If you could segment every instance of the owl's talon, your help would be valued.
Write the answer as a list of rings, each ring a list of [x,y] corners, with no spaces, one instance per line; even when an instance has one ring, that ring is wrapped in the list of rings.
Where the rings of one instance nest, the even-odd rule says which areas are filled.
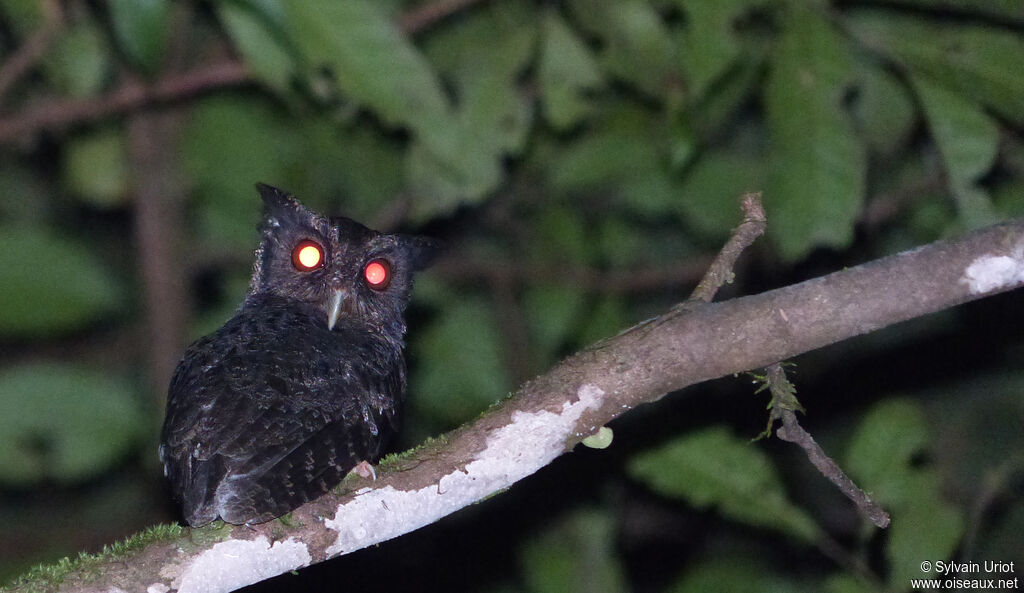
[[[372,479],[374,482],[377,479],[375,469],[368,461],[364,460],[354,466],[350,471],[350,473],[355,473],[365,479]]]

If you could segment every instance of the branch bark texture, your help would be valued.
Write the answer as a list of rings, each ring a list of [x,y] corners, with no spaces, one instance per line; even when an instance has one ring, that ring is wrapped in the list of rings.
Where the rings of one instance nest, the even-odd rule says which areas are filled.
[[[100,559],[69,574],[57,589],[64,591],[229,591],[260,580],[386,540],[421,527],[500,490],[529,475],[627,411],[692,384],[759,367],[903,321],[1019,286],[1024,280],[1024,224],[1023,220],[984,229],[954,240],[940,242],[792,286],[729,301],[676,309],[571,356],[546,374],[523,385],[518,392],[471,423],[381,467],[375,483],[352,477],[343,484],[347,491],[326,496],[296,510],[288,519],[250,527],[220,526],[187,531],[183,536],[151,542],[139,550],[109,560]]]

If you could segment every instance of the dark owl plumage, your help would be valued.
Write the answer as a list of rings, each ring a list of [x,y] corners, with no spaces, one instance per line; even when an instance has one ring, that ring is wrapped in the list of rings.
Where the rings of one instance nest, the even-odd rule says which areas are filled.
[[[201,525],[218,518],[234,524],[263,522],[282,515],[330,490],[360,461],[376,461],[387,438],[397,430],[406,383],[403,336],[406,328],[403,316],[415,272],[425,265],[434,249],[428,239],[375,232],[348,218],[321,218],[281,191],[263,184],[257,186],[266,207],[250,290],[236,314],[218,330],[189,346],[171,381],[160,449],[164,469],[189,525]]]

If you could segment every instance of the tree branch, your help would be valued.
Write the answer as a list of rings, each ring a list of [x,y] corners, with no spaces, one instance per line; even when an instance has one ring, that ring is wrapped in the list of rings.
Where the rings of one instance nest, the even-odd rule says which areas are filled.
[[[761,192],[753,192],[744,195],[741,199],[741,208],[745,216],[739,226],[733,230],[731,237],[712,262],[702,279],[691,295],[690,302],[711,302],[719,289],[725,284],[733,281],[735,264],[742,252],[764,233],[766,226],[766,217],[761,200]]]
[[[784,425],[776,430],[776,436],[782,440],[796,444],[803,449],[810,462],[846,496],[879,528],[887,528],[890,523],[890,515],[865,492],[856,485],[833,459],[827,455],[811,434],[806,431],[799,423],[796,412],[804,410],[795,397],[795,388],[786,376],[781,363],[774,363],[766,368],[766,382],[772,393],[772,423],[776,419],[781,419]]]
[[[134,79],[105,95],[85,100],[54,100],[0,119],[0,144],[21,141],[41,130],[60,130],[78,122],[89,121],[138,109],[145,106],[169,103],[189,99],[207,92],[256,82],[246,65],[234,59],[225,59],[187,72],[164,76],[150,85]],[[481,0],[439,0],[410,10],[399,17],[398,26],[404,33],[412,35],[457,12],[475,4]],[[48,25],[30,40],[23,49],[0,70],[0,95],[40,57],[52,38],[56,25]]]
[[[508,487],[547,464],[616,417],[637,406],[696,383],[755,368],[903,321],[1016,287],[1024,281],[1024,219],[927,246],[766,293],[669,312],[570,357],[473,422],[406,454],[381,463],[376,483],[350,476],[339,490],[301,507],[285,519],[254,526],[215,526],[148,536],[141,547],[68,567],[60,591],[152,590],[227,591],[291,570],[370,546],[419,528]],[[16,591],[46,589],[39,582],[15,587]]]
[[[20,140],[40,130],[59,130],[77,122],[102,118],[118,113],[134,110],[146,105],[167,103],[191,98],[212,90],[252,82],[252,78],[244,64],[233,60],[224,60],[184,73],[169,75],[150,85],[136,79],[130,80],[111,93],[96,98],[84,100],[58,100],[28,109],[13,116],[0,119],[0,143]]]

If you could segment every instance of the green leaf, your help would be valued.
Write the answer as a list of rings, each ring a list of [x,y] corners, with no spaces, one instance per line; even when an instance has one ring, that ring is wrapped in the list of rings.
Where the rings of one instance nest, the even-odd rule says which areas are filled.
[[[447,427],[456,425],[479,413],[507,392],[511,386],[504,364],[499,338],[500,334],[497,321],[485,300],[478,298],[463,298],[453,303],[449,297],[449,304],[432,323],[418,330],[411,342],[412,358],[418,362],[410,379],[410,392],[418,394],[412,403],[429,418]],[[417,358],[416,353],[430,353],[429,357]]]
[[[369,221],[400,196],[405,187],[403,150],[399,143],[378,133],[377,129],[367,125],[347,128],[338,133],[333,133],[314,120],[305,123],[301,131],[308,140],[304,149],[308,172],[304,175],[313,193],[326,196],[340,191],[344,198],[341,214],[360,220]]]
[[[460,68],[458,117],[462,121],[464,130],[470,134],[470,145],[496,154],[516,155],[523,149],[532,120],[532,110],[525,96],[518,88],[518,81],[534,52],[535,36],[532,28],[522,27],[510,29],[499,29],[502,33],[495,36],[493,32],[490,42],[470,52],[474,59]]]
[[[73,25],[59,35],[50,51],[44,55],[43,64],[48,78],[62,93],[75,97],[84,97],[96,95],[102,88],[110,69],[107,44],[100,30],[92,21],[83,21]]]
[[[132,451],[146,426],[134,394],[126,381],[109,373],[66,366],[39,363],[5,369],[0,375],[0,461],[0,482],[25,487],[45,480],[64,483],[81,481],[96,475]]]
[[[676,65],[675,49],[667,28],[651,4],[644,0],[620,0],[616,2],[593,2],[586,0],[571,0],[569,5],[576,20],[588,31],[602,40],[602,48],[599,59],[605,70],[613,76],[636,85],[639,89],[653,97],[667,99],[674,93],[679,92],[677,81],[681,77]]]
[[[842,573],[838,573],[828,577],[825,581],[822,588],[826,593],[873,593],[877,590],[851,574]]]
[[[911,77],[924,111],[932,134],[938,146],[952,191],[962,219],[968,228],[976,228],[996,222],[997,217],[990,199],[985,191],[976,185],[977,181],[991,169],[995,162],[998,151],[999,131],[997,124],[982,111],[981,107],[960,94],[951,91],[922,77]]]
[[[585,304],[584,294],[576,287],[561,285],[535,285],[527,288],[523,295],[523,309],[527,317],[532,349],[536,354],[535,359],[541,368],[545,368],[567,343],[572,336],[573,331]]]
[[[558,205],[549,205],[537,214],[528,252],[530,259],[537,261],[549,261],[552,254],[558,254],[558,261],[564,263],[581,263],[593,260],[593,244],[588,239],[586,222],[579,209]]]
[[[6,18],[6,22],[10,23],[18,34],[24,36],[43,25],[45,18],[44,12],[45,6],[38,0],[0,0],[0,5]]]
[[[736,117],[739,110],[747,103],[749,98],[759,86],[762,78],[764,57],[760,54],[752,54],[741,57],[733,68],[722,75],[707,91],[694,106],[688,117],[688,121],[702,138],[713,138],[722,132]]]
[[[681,197],[676,203],[679,211],[687,221],[699,231],[713,237],[725,237],[740,220],[740,197],[747,192],[761,190],[764,186],[766,174],[762,160],[733,151],[709,150],[697,159],[683,183],[680,191]]]
[[[25,161],[10,154],[0,159],[0,195],[12,197],[16,195],[18,199],[0,200],[0,219],[12,226],[34,225],[43,224],[50,219],[50,201],[54,193],[53,189],[42,176]]]
[[[522,552],[523,571],[527,590],[533,593],[615,593],[627,590],[625,574],[616,552],[615,525],[611,516],[605,511],[593,509],[584,509],[577,511],[550,527],[526,545]]]
[[[1009,20],[1019,20],[1022,15],[1022,7],[1019,0],[893,0],[888,4],[897,5],[903,5],[913,7],[919,7],[938,12],[947,11],[954,11],[968,14],[981,15],[990,15],[1000,17],[1004,17]]]
[[[934,471],[924,472],[914,472],[907,491],[908,504],[900,505],[892,504],[892,523],[889,529],[889,541],[885,552],[889,563],[888,582],[893,590],[905,588],[912,578],[931,578],[932,574],[921,572],[921,559],[938,560],[950,560],[964,532],[965,524],[963,514],[958,508],[939,498],[941,483]]]
[[[423,56],[401,31],[379,4],[368,0],[350,0],[343,2],[332,0],[307,0],[285,3],[285,22],[291,36],[310,63],[330,67],[341,90],[367,107],[389,124],[408,127],[421,135],[441,134],[451,121],[450,105],[435,74]]]
[[[121,304],[121,289],[115,280],[94,256],[88,247],[41,227],[21,226],[0,227],[0,307],[0,335],[22,338],[63,334],[79,329],[115,311]]]
[[[661,217],[672,212],[674,203],[679,197],[679,187],[670,170],[667,147],[669,140],[664,122],[643,110],[631,105],[617,105],[604,111],[602,119],[594,124],[594,129],[566,147],[548,168],[553,188],[569,194],[611,190],[621,198],[622,203],[634,211],[653,217]]]
[[[600,253],[600,262],[613,269],[621,269],[638,263],[650,264],[650,255],[644,248],[644,242],[650,238],[645,232],[646,228],[623,217],[602,217],[597,226],[598,238]]]
[[[683,499],[698,508],[716,507],[722,515],[747,524],[776,530],[806,542],[814,542],[821,533],[815,522],[803,511],[789,502],[779,477],[764,454],[750,443],[732,436],[726,427],[713,427],[678,438],[659,448],[634,457],[628,467],[629,474],[663,495]]]
[[[792,3],[783,25],[783,31],[773,54],[773,67],[766,87],[765,100],[771,139],[771,167],[765,205],[774,220],[768,231],[785,259],[796,260],[816,246],[846,247],[852,239],[854,222],[863,202],[866,164],[864,151],[843,109],[843,99],[851,66],[844,41],[817,10],[800,3]]]
[[[945,560],[950,558],[964,530],[963,515],[957,508],[939,497],[941,489],[939,475],[933,467],[915,463],[916,458],[930,446],[928,423],[920,404],[908,399],[889,399],[876,404],[864,417],[851,440],[845,467],[858,484],[889,511],[892,517],[887,554],[889,561],[889,583],[895,588],[905,587],[910,578],[928,578],[919,568],[922,559]]]
[[[278,14],[272,15],[249,3],[224,1],[217,4],[218,13],[225,26],[228,33],[254,74],[278,92],[288,91],[297,69],[294,49],[288,42],[286,34],[282,29],[280,19],[283,15]]]
[[[518,155],[523,148],[533,121],[533,111],[529,100],[519,88],[519,81],[535,52],[536,28],[533,15],[524,2],[499,4],[470,14],[459,25],[436,34],[427,45],[426,52],[455,89],[457,104],[451,120],[418,135],[410,150],[407,166],[410,193],[413,197],[411,218],[420,221],[449,213],[460,205],[478,203],[500,185],[504,177],[502,158]]]
[[[770,592],[775,593],[802,593],[811,589],[775,573],[771,567],[756,561],[731,556],[723,558],[715,558],[695,565],[667,589],[667,593],[702,593],[709,592],[754,593]]]
[[[538,80],[541,90],[541,100],[547,121],[557,130],[565,130],[578,124],[593,112],[594,106],[588,95],[603,86],[604,82],[597,63],[584,43],[556,12],[550,10],[544,13],[542,25],[543,31],[543,43],[538,70]]]
[[[1024,54],[1024,40],[1017,32],[978,25],[965,25],[960,21],[934,22],[885,10],[857,10],[848,15],[846,24],[851,33],[866,46],[885,55],[913,73],[923,75],[949,89],[971,98],[1019,125],[1024,123],[1024,77],[1020,76],[1020,56]]]
[[[280,185],[285,189],[298,193],[302,189],[287,183],[287,171],[292,163],[304,163],[302,148],[293,123],[280,116],[265,102],[231,97],[216,97],[198,103],[188,123],[183,142],[185,150],[184,162],[186,170],[195,183],[201,236],[216,237],[221,248],[251,249],[254,243],[256,225],[261,206],[253,185],[257,181]],[[299,194],[305,200],[318,197]]]
[[[582,347],[612,336],[626,328],[631,318],[635,320],[627,311],[626,304],[621,296],[607,296],[600,299],[585,316],[586,321],[580,330],[575,346]]]
[[[408,150],[405,166],[405,172],[411,191],[415,197],[409,214],[413,221],[421,223],[435,216],[447,214],[465,202],[477,202],[500,183],[503,177],[502,163],[495,152],[481,148],[473,130],[469,129],[461,120],[451,120],[446,131],[418,138]]]
[[[859,128],[870,148],[885,156],[893,156],[906,146],[917,122],[916,107],[905,85],[888,71],[873,64],[865,64],[858,67],[858,92],[853,107],[853,113]]]
[[[295,194],[305,203],[319,210],[367,221],[373,220],[405,187],[401,142],[383,136],[369,121],[342,128],[324,124],[322,119],[291,116],[278,110],[272,102],[260,97],[221,96],[204,100],[196,105],[184,137],[186,171],[193,178],[201,235],[216,239],[219,249],[232,248],[247,252],[253,247],[260,203],[252,184],[258,181],[274,184]],[[339,203],[328,203],[328,198],[339,198]]]
[[[473,11],[460,20],[459,25],[432,36],[425,49],[428,56],[454,88],[457,101],[457,116],[463,126],[463,141],[470,149],[485,150],[496,156],[501,153],[516,154],[522,149],[532,122],[531,99],[520,88],[522,76],[536,53],[537,37],[537,16],[528,2],[517,1],[498,3]]]
[[[755,5],[764,4],[768,0],[676,0],[676,4],[686,13],[686,25],[679,37],[679,58],[683,66],[693,96],[700,97],[705,95],[712,83],[724,75],[741,55],[741,44],[736,33],[735,23]]]
[[[111,0],[107,3],[114,31],[119,44],[128,57],[138,66],[148,73],[155,73],[161,65],[168,29],[171,3],[166,0]]]
[[[123,130],[118,128],[106,128],[85,136],[75,136],[67,143],[63,166],[63,183],[66,190],[102,207],[111,207],[122,203],[128,195],[129,187],[127,156],[125,139]]]
[[[998,186],[994,192],[992,197],[994,205],[1000,215],[1007,218],[1014,217],[1019,217],[1024,215],[1024,180],[1012,180]]]
[[[849,445],[844,466],[849,474],[862,484],[862,488],[869,488],[872,495],[891,503],[901,503],[907,499],[907,486],[904,480],[904,469],[910,466],[912,459],[926,449],[929,443],[928,426],[922,409],[916,402],[906,399],[888,399],[874,406],[863,418]]]
[[[556,190],[568,192],[586,192],[637,175],[645,174],[657,165],[660,158],[657,142],[652,142],[653,121],[649,114],[632,106],[620,105],[604,111],[602,120],[596,123],[594,130],[582,136],[563,150],[560,158],[551,164],[551,183]]]

